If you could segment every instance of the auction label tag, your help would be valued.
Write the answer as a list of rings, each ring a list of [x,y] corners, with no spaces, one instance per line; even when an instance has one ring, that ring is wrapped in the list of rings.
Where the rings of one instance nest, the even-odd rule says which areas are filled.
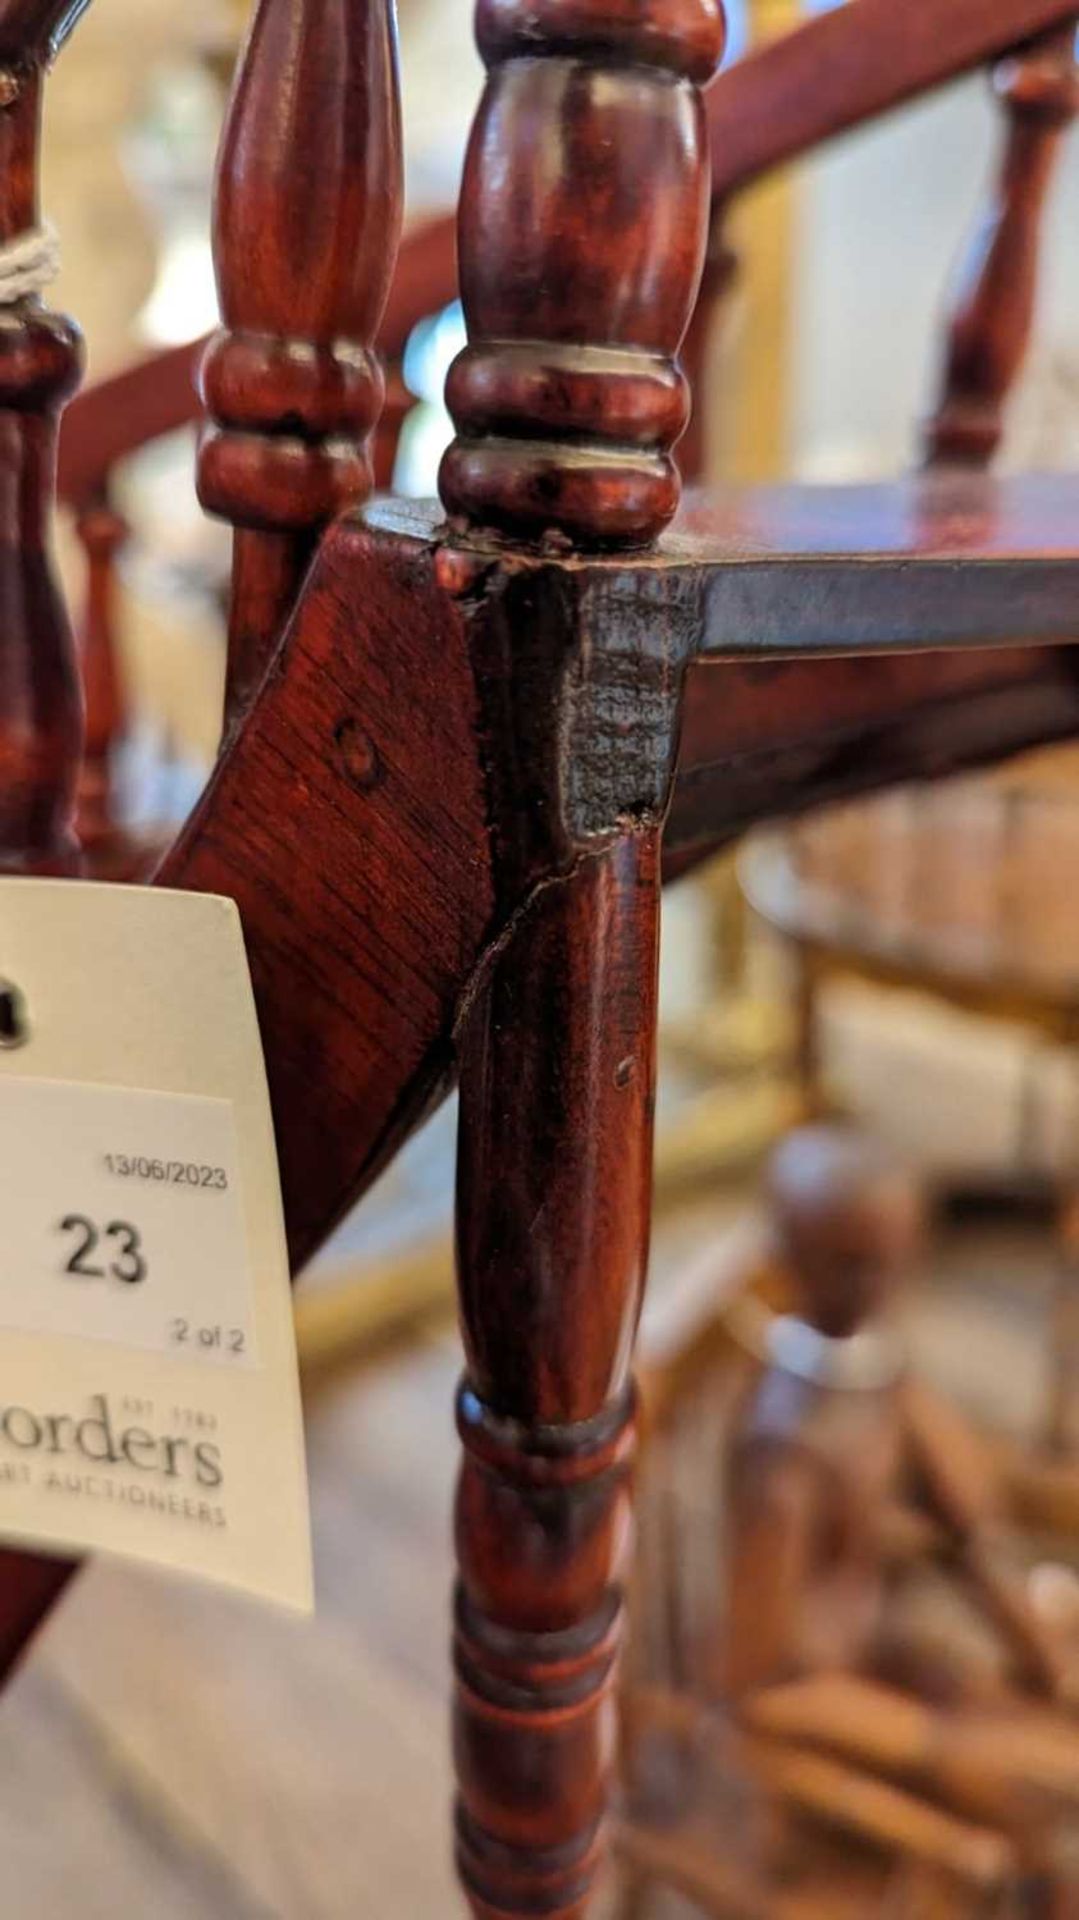
[[[210,896],[67,881],[1,878],[0,888],[0,1539],[66,1552],[104,1550],[215,1580],[308,1612],[312,1604],[311,1554],[301,1414],[289,1278],[268,1093],[240,922],[233,902]]]

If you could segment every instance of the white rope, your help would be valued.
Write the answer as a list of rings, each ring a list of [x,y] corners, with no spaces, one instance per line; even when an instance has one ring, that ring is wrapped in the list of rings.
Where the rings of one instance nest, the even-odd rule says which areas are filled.
[[[38,294],[57,276],[60,264],[60,251],[58,235],[50,222],[28,230],[0,246],[0,306],[10,305],[30,296]]]

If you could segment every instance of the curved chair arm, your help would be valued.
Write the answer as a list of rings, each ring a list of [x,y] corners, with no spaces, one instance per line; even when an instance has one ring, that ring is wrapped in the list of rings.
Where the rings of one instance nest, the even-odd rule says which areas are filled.
[[[763,175],[827,142],[1002,56],[1034,36],[1065,26],[1076,12],[1069,0],[960,0],[903,0],[855,0],[817,17],[723,71],[705,95],[711,137],[713,198],[722,202]]]

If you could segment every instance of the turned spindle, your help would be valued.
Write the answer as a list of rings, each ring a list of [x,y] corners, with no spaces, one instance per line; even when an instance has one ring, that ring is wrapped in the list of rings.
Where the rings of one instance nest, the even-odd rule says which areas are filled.
[[[81,698],[71,629],[48,554],[49,524],[55,497],[56,432],[60,407],[79,381],[81,340],[72,323],[47,311],[32,283],[0,305],[0,870],[63,874],[79,861],[72,820],[81,742]],[[0,247],[6,249],[39,229],[38,180],[42,74],[82,6],[20,0],[0,7]]]
[[[1003,158],[993,202],[962,265],[946,353],[942,397],[926,435],[928,464],[984,467],[990,463],[1002,440],[1005,404],[1027,354],[1035,315],[1041,235],[1046,205],[1065,133],[1079,110],[1079,83],[1075,55],[1075,22],[1019,50],[995,69],[994,84],[1006,117]]]
[[[676,359],[695,301],[704,258],[710,193],[707,138],[699,87],[712,76],[723,49],[724,23],[720,0],[531,0],[478,0],[476,38],[489,71],[466,162],[459,217],[460,278],[470,343],[451,368],[446,397],[458,433],[441,466],[440,493],[455,529],[491,530],[528,540],[552,536],[585,547],[648,545],[672,518],[680,490],[672,451],[689,418],[689,389]]]
[[[389,0],[260,0],[236,78],[219,154],[214,227],[214,255],[223,327],[209,347],[202,369],[202,393],[210,418],[199,452],[199,493],[202,504],[236,526],[225,717],[236,718],[257,686],[292,604],[321,529],[341,510],[366,498],[372,487],[370,438],[380,412],[384,382],[372,349],[389,290],[402,222],[401,150],[394,27]]]

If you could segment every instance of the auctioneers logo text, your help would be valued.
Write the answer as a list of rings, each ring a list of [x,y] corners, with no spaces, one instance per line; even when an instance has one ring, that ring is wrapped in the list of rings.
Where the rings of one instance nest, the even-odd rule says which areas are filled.
[[[190,1480],[203,1489],[217,1489],[224,1479],[219,1446],[207,1440],[151,1432],[146,1425],[118,1425],[105,1393],[91,1395],[88,1412],[80,1417],[64,1413],[40,1414],[23,1405],[0,1405],[0,1443],[23,1455],[38,1454],[65,1458],[78,1457],[96,1464],[125,1465],[142,1474],[152,1474],[164,1480]]]

